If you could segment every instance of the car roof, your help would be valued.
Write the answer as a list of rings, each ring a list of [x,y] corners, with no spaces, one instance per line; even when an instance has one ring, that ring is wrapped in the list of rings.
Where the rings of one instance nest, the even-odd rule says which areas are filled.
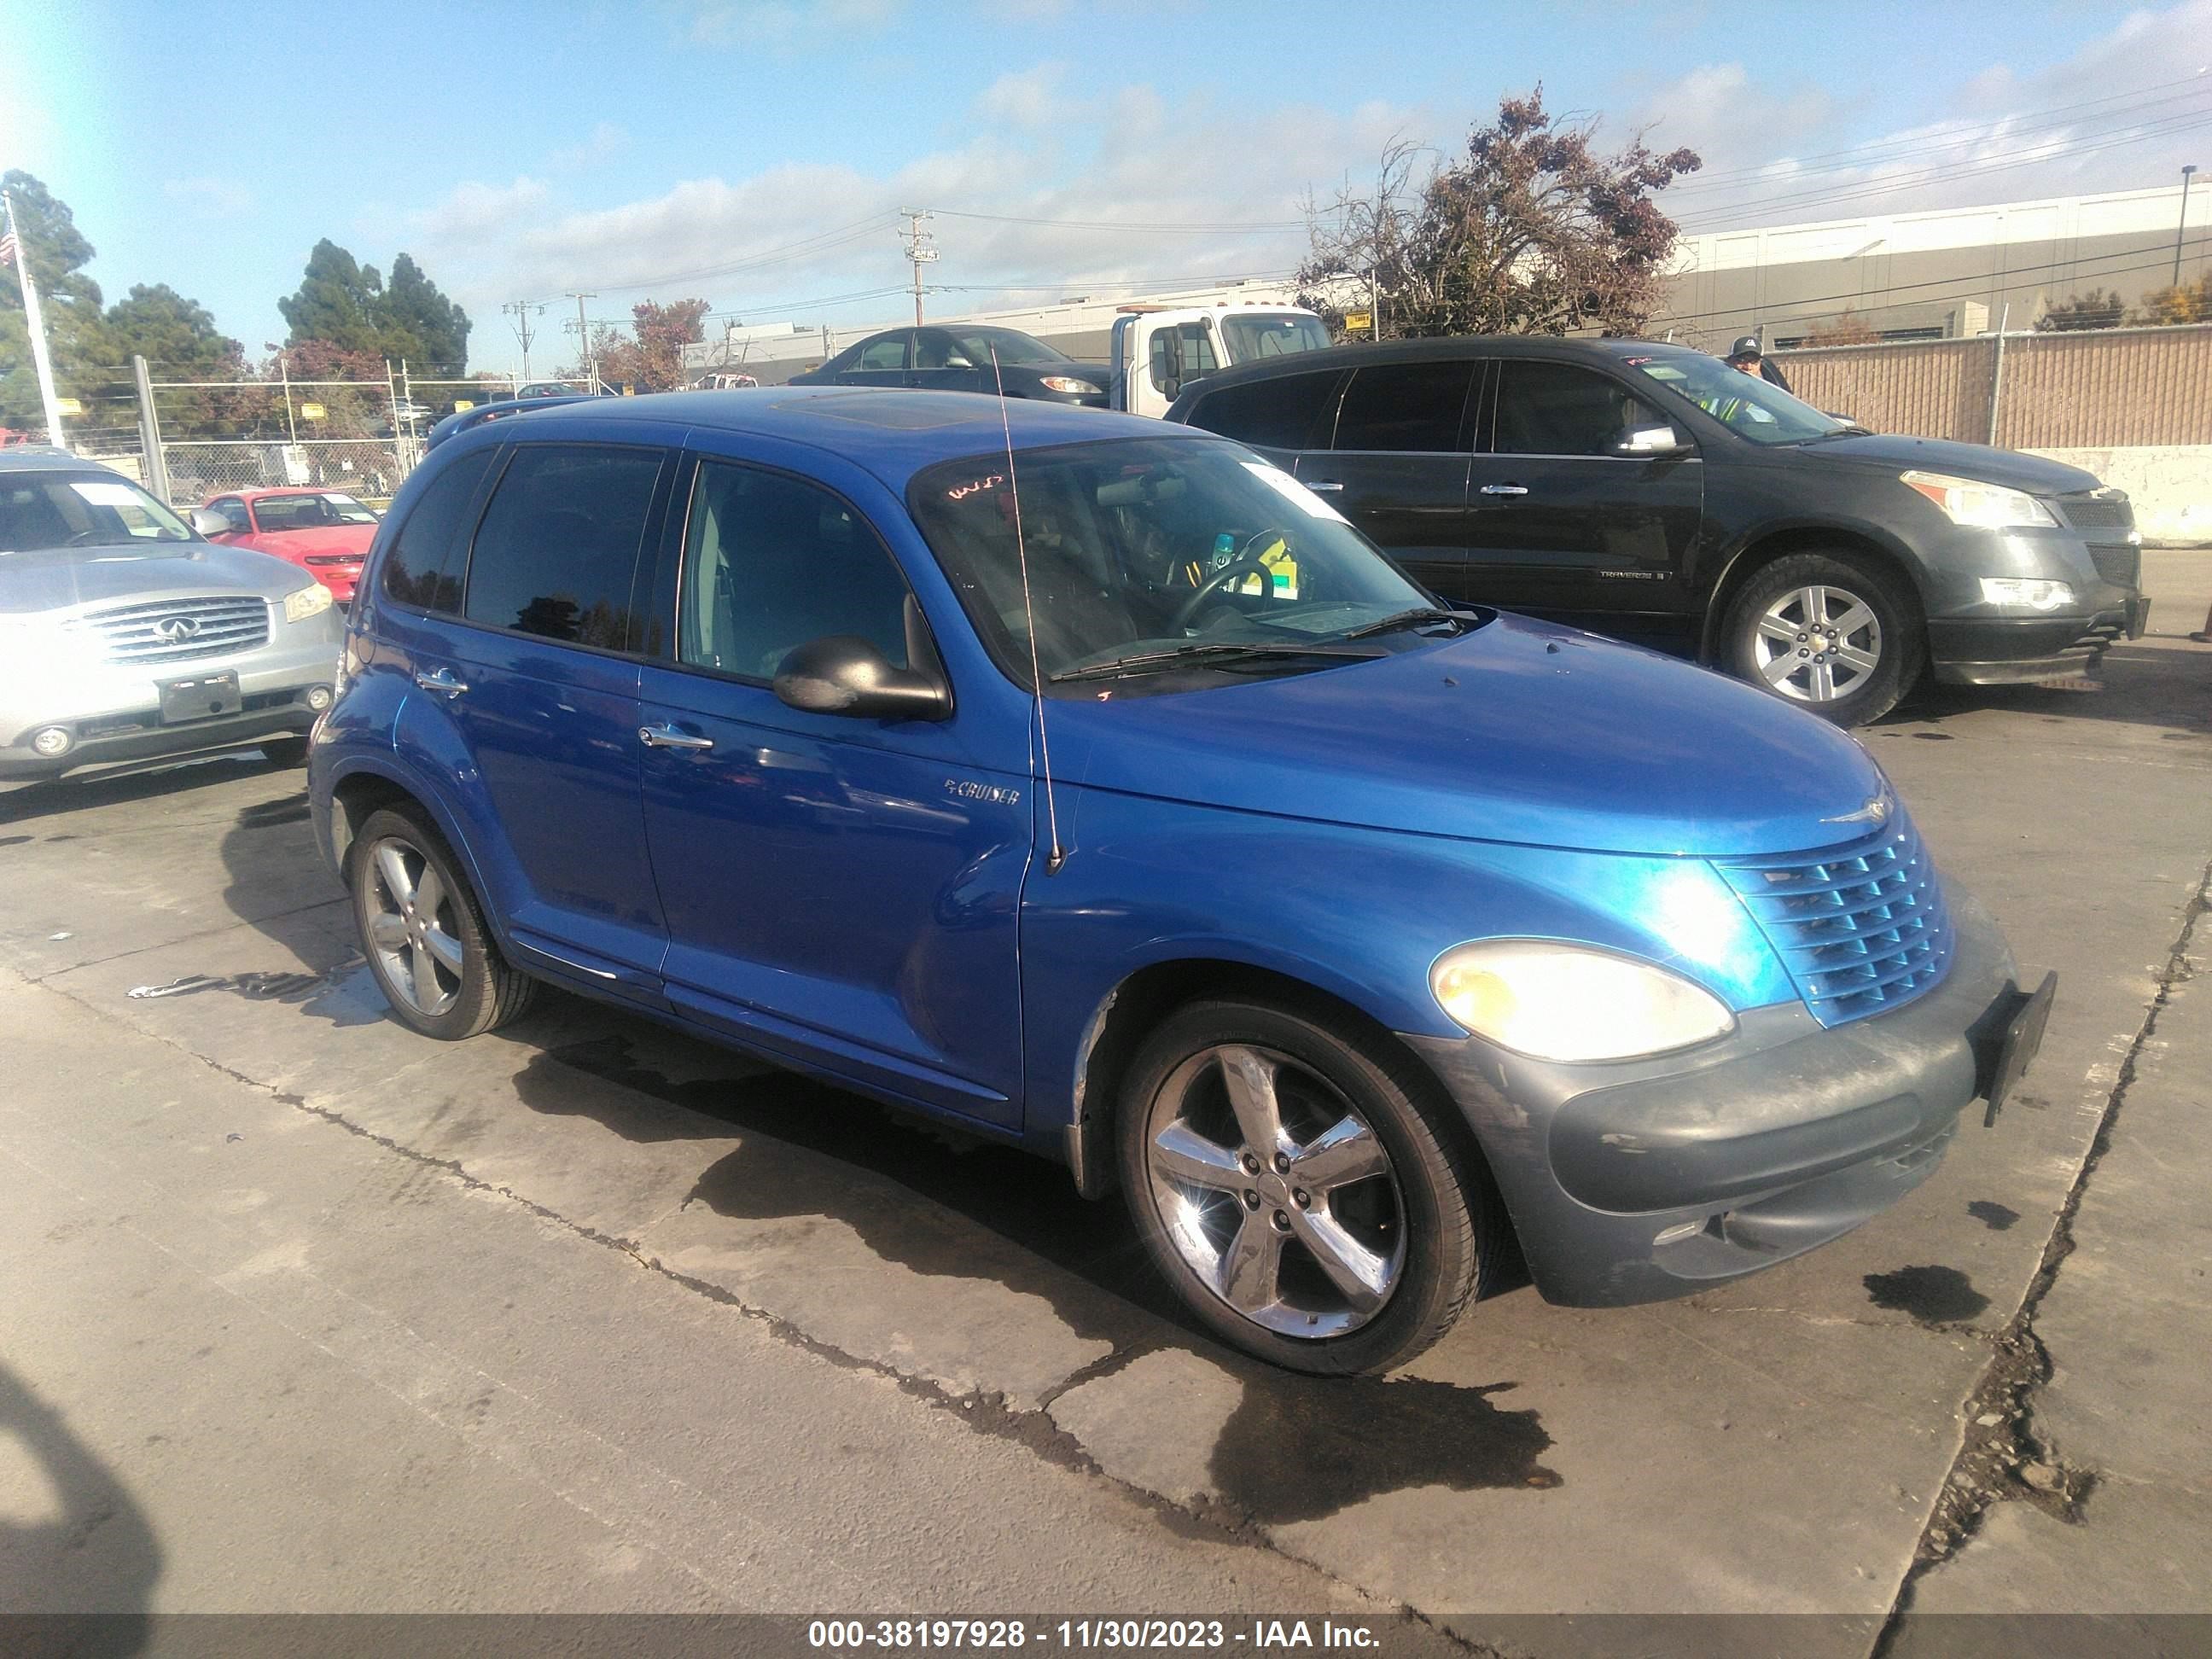
[[[1156,420],[1070,404],[966,392],[857,387],[798,386],[717,391],[691,390],[613,399],[590,399],[516,413],[497,422],[490,442],[537,437],[635,441],[632,428],[645,425],[688,427],[695,432],[753,435],[807,445],[851,460],[897,489],[915,472],[937,463],[1012,446],[1017,451],[1091,440],[1144,437],[1179,439],[1209,436]]]
[[[51,445],[24,445],[0,448],[0,471],[74,471],[94,473],[114,477],[125,476],[114,469]]]
[[[1675,343],[1620,338],[1570,338],[1549,336],[1493,335],[1431,337],[1334,346],[1322,352],[1293,353],[1226,368],[1189,383],[1197,396],[1224,386],[1290,374],[1401,362],[1445,362],[1491,357],[1534,357],[1554,361],[1615,362],[1627,356],[1705,356],[1693,348]]]
[[[330,495],[349,495],[350,492],[331,488],[307,486],[254,486],[220,491],[209,499],[236,497],[248,501],[270,497],[319,496]]]

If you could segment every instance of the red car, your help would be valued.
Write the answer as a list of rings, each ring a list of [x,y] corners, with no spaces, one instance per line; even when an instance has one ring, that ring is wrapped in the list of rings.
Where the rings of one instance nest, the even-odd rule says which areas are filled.
[[[340,604],[349,604],[379,520],[376,513],[352,496],[341,492],[301,488],[246,489],[210,497],[204,506],[227,520],[231,529],[210,535],[210,540],[261,550],[302,567],[325,586]]]

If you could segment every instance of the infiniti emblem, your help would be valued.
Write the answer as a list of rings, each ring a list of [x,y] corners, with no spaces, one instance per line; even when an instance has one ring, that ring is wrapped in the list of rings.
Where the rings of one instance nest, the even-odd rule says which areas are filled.
[[[1838,823],[1867,823],[1880,824],[1885,823],[1889,814],[1889,803],[1885,796],[1878,795],[1869,799],[1862,808],[1851,813],[1823,818],[1822,822]]]
[[[187,616],[171,616],[155,623],[154,631],[162,641],[172,645],[179,644],[195,636],[200,630],[200,623],[197,619]]]

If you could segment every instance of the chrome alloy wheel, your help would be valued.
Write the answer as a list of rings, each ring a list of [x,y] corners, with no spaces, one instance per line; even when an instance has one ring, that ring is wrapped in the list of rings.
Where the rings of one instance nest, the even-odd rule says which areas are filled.
[[[1857,595],[1841,586],[1815,585],[1796,588],[1779,596],[1760,616],[1753,644],[1755,662],[1768,687],[1786,697],[1814,703],[1832,702],[1852,693],[1879,665],[1883,644],[1881,625],[1872,608]]]
[[[436,1017],[451,1009],[459,993],[465,952],[456,933],[453,902],[437,871],[417,848],[398,838],[386,838],[373,847],[367,866],[370,874],[368,934],[387,988],[422,1016]]]
[[[1406,1260],[1405,1210],[1387,1151],[1370,1124],[1320,1074],[1285,1054],[1249,1046],[1223,1044],[1200,1051],[1170,1073],[1150,1106],[1145,1153],[1153,1200],[1168,1236],[1192,1272],[1237,1313],[1284,1336],[1323,1339],[1359,1328],[1380,1313],[1399,1283]]]

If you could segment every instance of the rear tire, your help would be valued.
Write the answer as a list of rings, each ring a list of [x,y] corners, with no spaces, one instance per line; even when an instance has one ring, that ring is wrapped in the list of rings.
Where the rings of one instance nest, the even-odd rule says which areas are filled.
[[[1782,699],[1844,727],[1865,724],[1888,712],[1918,679],[1926,658],[1924,626],[1917,597],[1905,579],[1864,555],[1841,551],[1786,555],[1754,572],[1732,599],[1722,629],[1721,656],[1729,672]]]
[[[1503,1210],[1475,1153],[1461,1159],[1433,1085],[1408,1059],[1280,1009],[1239,1001],[1193,1003],[1168,1017],[1133,1057],[1121,1091],[1116,1124],[1121,1186],[1153,1267],[1205,1328],[1231,1346],[1286,1369],[1331,1376],[1382,1371],[1404,1363],[1440,1339],[1478,1293],[1504,1248]]]
[[[423,1035],[443,1041],[459,1041],[509,1023],[528,1008],[538,982],[507,964],[501,956],[457,860],[438,831],[422,817],[403,808],[386,808],[370,814],[347,848],[347,873],[358,935],[374,975],[399,1021]]]

